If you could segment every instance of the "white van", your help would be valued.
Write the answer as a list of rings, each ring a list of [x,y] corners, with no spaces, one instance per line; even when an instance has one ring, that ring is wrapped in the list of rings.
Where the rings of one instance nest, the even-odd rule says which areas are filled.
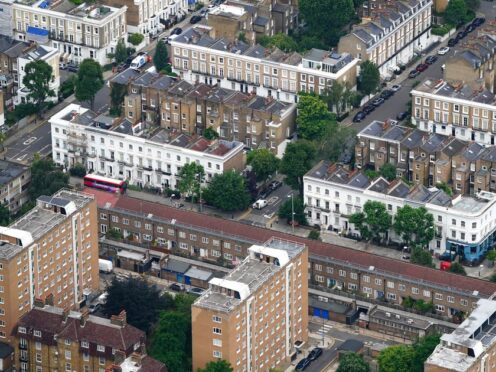
[[[253,209],[262,209],[268,205],[267,200],[263,199],[260,199],[256,201],[252,206]]]

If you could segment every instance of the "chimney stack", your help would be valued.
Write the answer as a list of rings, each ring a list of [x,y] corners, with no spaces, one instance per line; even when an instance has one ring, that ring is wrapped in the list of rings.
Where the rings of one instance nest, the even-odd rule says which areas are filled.
[[[34,303],[34,307],[41,308],[42,308],[46,305],[45,304],[43,300],[39,298],[35,298]]]
[[[117,325],[121,327],[124,327],[127,323],[127,314],[125,310],[123,310],[117,315],[112,315],[111,318],[111,324]]]
[[[66,323],[69,315],[70,313],[70,309],[68,308],[64,308],[63,311],[62,315],[63,317],[63,322]]]
[[[89,315],[89,311],[90,310],[86,309],[81,312],[80,322],[80,326],[83,327],[84,327],[88,319]]]

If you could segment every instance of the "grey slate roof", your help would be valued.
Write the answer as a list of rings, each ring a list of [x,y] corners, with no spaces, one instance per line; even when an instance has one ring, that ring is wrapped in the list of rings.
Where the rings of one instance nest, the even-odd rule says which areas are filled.
[[[186,262],[180,261],[172,258],[168,260],[166,264],[162,269],[163,270],[171,272],[180,273],[184,274],[190,267],[190,264]]]

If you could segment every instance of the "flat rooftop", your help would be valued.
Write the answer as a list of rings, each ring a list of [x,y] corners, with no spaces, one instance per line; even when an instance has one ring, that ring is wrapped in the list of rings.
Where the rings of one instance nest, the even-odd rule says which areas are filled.
[[[476,193],[475,197],[461,196],[459,201],[454,201],[452,208],[453,210],[457,210],[463,212],[471,213],[475,212],[479,212],[490,206],[496,199],[496,194],[489,192],[485,191],[485,192]]]
[[[369,315],[370,318],[375,318],[386,321],[408,325],[410,327],[419,329],[423,330],[427,330],[433,323],[429,321],[422,319],[416,318],[414,313],[411,317],[407,317],[401,314],[397,313],[393,311],[389,312],[379,309],[374,309]]]
[[[4,160],[0,160],[0,185],[4,185],[8,183],[17,178],[29,170],[29,167],[13,162],[8,161]]]
[[[482,83],[478,86],[471,85],[460,82],[456,83],[454,82],[450,83],[442,80],[437,80],[427,79],[415,87],[412,91],[416,91],[438,95],[445,97],[471,101],[479,103],[492,105],[496,104],[496,96],[484,87]]]
[[[83,3],[79,5],[75,4],[69,0],[15,0],[16,3],[28,6],[42,10],[49,10],[82,18],[97,19],[95,20],[104,19],[119,9],[101,4],[89,3]]]

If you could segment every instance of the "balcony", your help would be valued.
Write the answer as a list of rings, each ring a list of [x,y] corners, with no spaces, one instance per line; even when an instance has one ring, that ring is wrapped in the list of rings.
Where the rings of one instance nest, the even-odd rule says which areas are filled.
[[[26,355],[27,356],[23,356],[22,353],[19,357],[19,360],[22,362],[28,362],[29,360],[28,356]]]
[[[26,350],[28,347],[27,343],[19,343],[19,349],[24,350]]]

